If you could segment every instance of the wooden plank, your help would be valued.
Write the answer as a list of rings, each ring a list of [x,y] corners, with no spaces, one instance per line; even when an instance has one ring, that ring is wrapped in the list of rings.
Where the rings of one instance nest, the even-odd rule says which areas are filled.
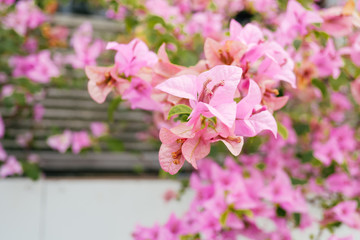
[[[144,151],[155,150],[156,148],[153,144],[146,142],[123,142],[123,145],[126,151],[135,151],[140,152]],[[47,145],[46,140],[41,140],[35,139],[32,144],[32,147],[36,150],[47,150],[51,148]],[[17,144],[15,139],[3,139],[2,142],[3,147],[7,149],[18,149],[21,147]],[[102,147],[104,148],[106,147],[105,143]]]
[[[92,17],[82,15],[70,14],[64,14],[58,13],[54,15],[53,15],[51,20],[53,24],[60,25],[75,28],[85,22],[90,22],[96,32],[110,32],[114,34],[115,33],[123,32],[124,30],[124,24],[118,21],[114,21],[103,17],[91,16]]]
[[[67,121],[54,119],[48,120],[50,119],[44,119],[41,123],[37,124],[40,128],[40,126],[46,128],[57,128],[64,129],[66,128],[74,130],[80,130],[88,128],[90,124],[93,121],[87,120],[65,120]],[[137,131],[143,131],[147,129],[146,123],[145,125],[144,122],[128,122],[124,121],[122,122],[118,122],[114,124],[115,128],[119,130],[125,129],[129,132],[132,131],[136,132]],[[32,120],[28,119],[19,119],[15,120],[12,120],[8,125],[9,128],[13,128],[30,129],[34,127],[34,124]]]
[[[128,141],[130,142],[139,141],[139,140],[134,132],[114,132],[110,135],[113,137],[122,141]],[[51,130],[47,129],[37,129],[37,130],[33,132],[34,137],[38,139],[44,139],[54,134],[53,133]],[[7,136],[11,139],[15,139],[17,135],[26,133],[27,131],[27,129],[17,129],[9,128],[11,129],[7,129],[6,132]]]

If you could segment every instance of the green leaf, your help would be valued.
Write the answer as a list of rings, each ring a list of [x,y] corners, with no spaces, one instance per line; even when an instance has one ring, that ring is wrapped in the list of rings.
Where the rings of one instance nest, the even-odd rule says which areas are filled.
[[[282,218],[286,217],[287,213],[286,210],[279,206],[277,206],[276,213],[278,217],[284,217]]]
[[[173,116],[175,115],[186,114],[190,114],[192,112],[192,108],[188,106],[183,104],[178,104],[180,105],[176,105],[171,108],[168,115],[168,119],[169,119]]]
[[[295,227],[298,227],[300,225],[301,221],[301,214],[299,213],[293,213],[294,223],[295,221]]]
[[[255,137],[251,137],[247,138],[245,142],[244,141],[243,151],[247,154],[255,153],[259,151],[258,150],[260,146],[262,143],[262,139],[260,137],[256,136]]]
[[[310,128],[309,124],[300,122],[294,122],[293,125],[294,129],[298,136],[304,135],[309,132],[310,132]]]
[[[230,211],[228,210],[226,210],[220,217],[219,222],[220,220],[220,223],[222,226],[226,226],[226,222],[228,215]]]
[[[298,50],[300,47],[302,43],[302,41],[298,39],[297,39],[293,41],[293,45],[296,50]]]
[[[333,90],[338,91],[339,91],[340,87],[343,85],[344,85],[349,82],[349,80],[344,72],[341,72],[340,76],[336,79],[335,79],[332,77],[330,77],[330,84]]]
[[[107,137],[103,140],[106,142],[108,148],[112,151],[119,152],[124,151],[124,145],[122,141],[115,138]]]
[[[322,169],[321,174],[322,177],[325,178],[329,177],[331,174],[335,173],[336,167],[334,162],[332,162],[331,165]]]
[[[263,170],[266,168],[266,164],[262,162],[259,163],[255,165],[257,166],[254,166],[258,169],[262,171]]]
[[[232,211],[240,218],[243,218],[245,216],[250,217],[250,218],[254,216],[253,212],[251,210],[247,209],[238,209],[240,210],[236,210]]]
[[[277,122],[278,132],[282,137],[285,141],[288,137],[288,131],[286,127],[281,123],[279,122]]]
[[[110,103],[108,107],[108,118],[110,122],[113,122],[114,120],[114,115],[115,109],[116,111],[119,105],[122,101],[123,100],[119,97],[115,98],[110,102]]]
[[[24,173],[24,175],[28,177],[33,180],[38,180],[40,176],[41,172],[40,168],[39,168],[38,164],[28,162],[24,161],[22,162],[21,162]]]
[[[296,156],[298,158],[301,160],[301,163],[309,163],[314,159],[313,152],[313,151],[304,151],[297,153]]]
[[[297,185],[303,185],[307,183],[307,180],[304,179],[292,178],[291,179],[292,186],[293,184],[294,186]]]
[[[312,85],[316,87],[321,91],[323,98],[327,98],[328,97],[328,93],[326,85],[324,82],[318,79],[312,79]]]

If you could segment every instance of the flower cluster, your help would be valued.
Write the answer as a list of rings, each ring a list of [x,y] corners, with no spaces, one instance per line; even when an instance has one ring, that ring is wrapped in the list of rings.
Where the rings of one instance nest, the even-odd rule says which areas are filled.
[[[88,89],[93,99],[99,103],[104,102],[107,95],[113,91],[129,102],[132,109],[137,108],[160,112],[163,116],[163,121],[169,121],[168,125],[173,127],[161,128],[159,137],[162,143],[159,154],[160,164],[165,171],[174,174],[181,168],[185,160],[197,168],[196,162],[209,154],[211,143],[221,141],[226,145],[232,154],[239,155],[243,144],[243,137],[252,137],[264,130],[270,130],[276,137],[277,125],[272,112],[282,107],[289,97],[276,97],[276,89],[280,81],[288,82],[291,87],[295,87],[294,63],[284,49],[274,41],[266,41],[262,30],[255,25],[249,24],[243,28],[239,23],[232,21],[230,25],[230,37],[225,37],[221,43],[210,38],[206,39],[204,47],[205,59],[200,61],[195,67],[188,68],[172,64],[167,57],[164,46],[160,48],[157,57],[140,39],[135,39],[128,44],[108,43],[107,48],[116,50],[115,63],[113,67],[86,67],[86,73],[89,78]],[[172,122],[166,119],[171,118]]]

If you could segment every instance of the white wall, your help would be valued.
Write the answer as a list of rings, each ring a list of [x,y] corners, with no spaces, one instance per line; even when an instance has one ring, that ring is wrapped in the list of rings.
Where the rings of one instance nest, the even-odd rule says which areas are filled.
[[[170,189],[177,190],[179,185],[176,181],[153,180],[98,180],[43,180],[36,182],[23,179],[0,180],[0,240],[96,240],[131,239],[130,235],[137,223],[147,226],[151,226],[157,221],[164,223],[172,211],[179,214],[184,212],[191,199],[191,194],[187,194],[180,203],[175,201],[164,203],[163,196],[166,190]]]
[[[147,226],[152,226],[155,222],[164,223],[172,211],[179,215],[185,212],[192,197],[191,192],[185,195],[181,202],[173,201],[169,203],[164,203],[163,196],[166,190],[171,189],[176,190],[180,187],[176,181],[161,180],[109,179],[68,179],[56,180],[50,179],[34,182],[24,179],[8,179],[0,181],[0,240],[124,240],[131,239],[131,233],[137,223]],[[294,234],[294,240],[307,240],[311,232],[316,233],[317,227],[304,232],[297,230]],[[360,233],[342,227],[337,233],[338,236],[347,236],[352,234],[355,240],[360,240]],[[325,231],[322,240],[326,240],[330,234]],[[314,214],[319,216],[319,211],[313,210]]]

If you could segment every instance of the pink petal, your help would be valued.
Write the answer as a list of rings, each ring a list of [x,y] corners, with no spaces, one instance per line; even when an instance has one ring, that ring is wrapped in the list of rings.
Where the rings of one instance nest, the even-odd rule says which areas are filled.
[[[236,114],[236,103],[234,102],[230,103],[229,103],[216,106],[216,108],[215,108],[208,104],[205,104],[209,111],[223,123],[228,127],[231,128],[233,125],[235,120]]]
[[[192,138],[185,141],[182,147],[182,153],[185,158],[188,162],[192,164],[193,167],[197,169],[197,165],[196,161],[197,161],[204,158],[210,153],[210,149],[211,147],[209,142],[205,142],[200,138],[202,137],[194,137],[196,138]]]
[[[162,91],[177,97],[193,100],[196,100],[197,95],[195,81],[196,83],[196,76],[194,75],[181,75],[183,76],[174,77],[169,79],[162,83],[158,85],[157,86],[156,88]]]
[[[228,139],[223,139],[219,140],[222,141],[231,153],[232,154],[235,156],[238,156],[240,153],[242,149],[244,142],[243,138],[241,136],[241,140],[240,142]]]
[[[236,117],[237,118],[242,119],[246,119],[250,117],[255,106],[256,105],[260,104],[260,103],[262,99],[262,94],[260,89],[256,82],[252,80],[249,80],[249,86],[247,95],[237,104]]]
[[[159,160],[161,168],[165,171],[171,174],[176,174],[183,165],[185,160],[186,159],[182,156],[180,157],[179,162],[178,164],[175,163],[173,157],[172,158],[172,153],[178,151],[180,148],[180,144],[175,143],[171,145],[162,144],[159,151]]]
[[[262,131],[265,130],[270,130],[275,137],[277,136],[277,126],[276,121],[273,116],[269,111],[265,110],[253,115],[248,119],[242,120],[236,120],[235,123],[235,134],[240,136],[251,137],[256,135]]]

